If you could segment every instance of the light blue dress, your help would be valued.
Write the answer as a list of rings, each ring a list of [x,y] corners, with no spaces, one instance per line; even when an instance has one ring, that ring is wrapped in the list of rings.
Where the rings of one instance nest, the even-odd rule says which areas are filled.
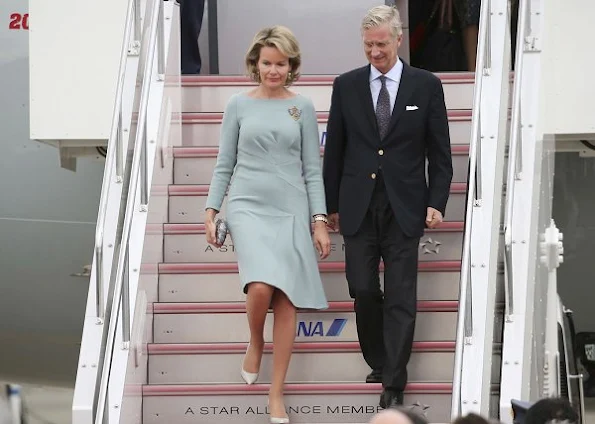
[[[237,257],[240,279],[245,293],[250,282],[264,282],[283,291],[295,307],[303,309],[324,309],[328,307],[318,268],[317,253],[314,247],[311,232],[311,217],[316,214],[327,214],[322,177],[317,117],[311,100],[300,95],[286,99],[257,99],[241,93],[232,96],[226,107],[222,124],[219,152],[205,207],[220,210],[226,191],[229,187],[226,218]]]

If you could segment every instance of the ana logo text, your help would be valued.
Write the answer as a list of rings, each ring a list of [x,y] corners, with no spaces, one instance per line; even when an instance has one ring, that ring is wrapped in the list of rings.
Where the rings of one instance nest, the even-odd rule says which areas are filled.
[[[322,321],[298,321],[297,337],[303,336],[304,337],[312,337],[316,336],[327,337],[336,337],[340,336],[347,321],[347,319],[336,318],[332,322],[325,332],[325,323]]]

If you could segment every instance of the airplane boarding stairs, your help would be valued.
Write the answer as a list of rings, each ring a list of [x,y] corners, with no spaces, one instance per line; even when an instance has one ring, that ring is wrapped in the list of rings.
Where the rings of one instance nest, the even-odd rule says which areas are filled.
[[[246,386],[238,374],[249,337],[232,238],[218,250],[205,243],[203,218],[206,198],[218,148],[222,112],[231,95],[253,86],[244,76],[179,76],[179,36],[179,21],[174,2],[153,1],[146,10],[142,31],[132,31],[132,22],[140,19],[129,4],[127,33],[131,38],[122,45],[118,101],[115,107],[99,211],[95,249],[73,401],[73,424],[107,423],[138,424],[214,423],[222,421],[248,424],[267,423],[266,398],[270,379],[272,315],[265,326],[266,347],[258,384]],[[455,170],[444,223],[438,229],[426,231],[419,244],[418,312],[405,403],[426,414],[431,423],[446,423],[462,412],[477,411],[497,416],[500,388],[503,289],[501,225],[502,181],[509,74],[504,58],[504,1],[499,0],[482,9],[477,73],[438,74],[444,87]],[[359,351],[352,301],[346,287],[342,237],[332,233],[332,255],[319,264],[330,308],[322,312],[299,311],[295,352],[288,372],[285,399],[291,423],[365,423],[377,409],[381,385],[363,383],[369,371]],[[334,76],[305,75],[291,88],[312,99],[318,115],[322,155]]]
[[[217,250],[205,242],[203,216],[211,175],[216,159],[222,112],[231,94],[248,89],[250,84],[244,77],[182,77],[183,95],[182,144],[173,148],[173,181],[149,207],[149,215],[161,206],[165,223],[152,226],[157,242],[146,236],[144,249],[151,247],[158,252],[158,264],[154,264],[156,286],[153,298],[148,297],[150,319],[146,322],[149,335],[147,383],[142,388],[143,423],[212,423],[221,421],[246,424],[267,422],[266,401],[271,363],[272,313],[268,318],[265,330],[266,346],[258,383],[251,386],[243,385],[239,372],[249,335],[232,240]],[[459,74],[440,74],[447,104],[454,168],[454,176],[444,224],[440,228],[426,231],[419,244],[418,312],[413,353],[409,365],[409,380],[404,401],[426,413],[431,422],[450,422],[462,245],[465,211],[474,74]],[[295,349],[287,378],[286,403],[292,423],[364,423],[378,408],[380,385],[363,383],[369,370],[359,351],[352,300],[348,294],[344,273],[343,243],[339,233],[332,236],[332,254],[319,264],[330,308],[320,312],[299,312]],[[303,76],[293,89],[313,99],[318,114],[322,155],[333,77]],[[493,375],[499,375],[499,359],[495,353]]]

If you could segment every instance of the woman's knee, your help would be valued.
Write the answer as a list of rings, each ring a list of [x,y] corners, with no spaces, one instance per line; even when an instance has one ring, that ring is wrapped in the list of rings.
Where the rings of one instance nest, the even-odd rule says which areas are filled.
[[[251,296],[261,297],[270,299],[274,292],[274,288],[271,286],[263,282],[252,282],[248,284],[247,293]]]

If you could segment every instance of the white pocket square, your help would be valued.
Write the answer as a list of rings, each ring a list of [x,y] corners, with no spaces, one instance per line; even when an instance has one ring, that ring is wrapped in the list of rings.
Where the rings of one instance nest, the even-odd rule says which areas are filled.
[[[406,106],[406,111],[411,111],[420,109],[417,107],[419,106],[414,105],[410,106]]]

